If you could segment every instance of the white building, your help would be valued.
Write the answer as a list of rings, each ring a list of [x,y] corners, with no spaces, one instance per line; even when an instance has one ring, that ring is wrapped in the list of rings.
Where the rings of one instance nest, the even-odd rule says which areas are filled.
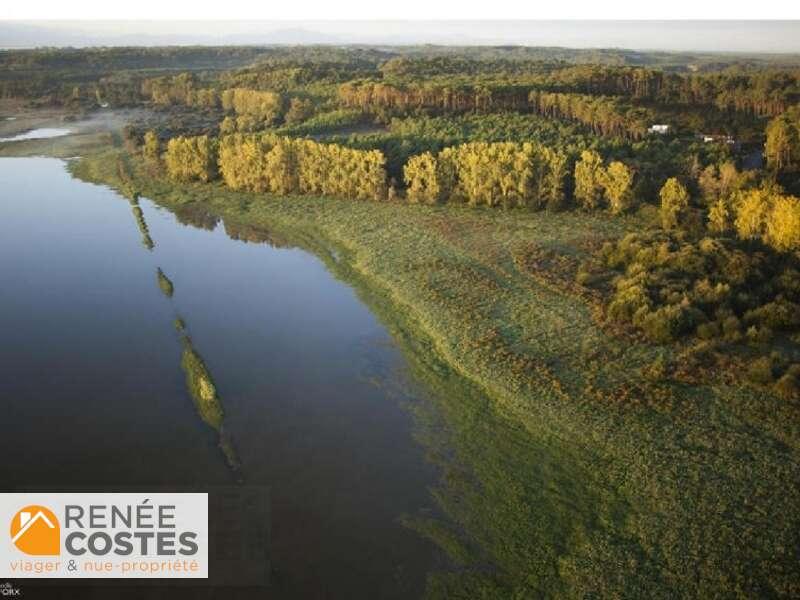
[[[655,124],[650,126],[648,130],[650,133],[654,133],[663,135],[669,133],[670,129],[670,126],[666,124]]]

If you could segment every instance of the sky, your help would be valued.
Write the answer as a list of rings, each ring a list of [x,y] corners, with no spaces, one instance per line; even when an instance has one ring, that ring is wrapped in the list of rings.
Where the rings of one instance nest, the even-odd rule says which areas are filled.
[[[93,21],[0,20],[0,47],[119,45],[312,43],[416,44],[420,43],[555,46],[582,48],[623,48],[647,50],[800,53],[800,21],[720,21],[706,20],[684,21],[564,21],[503,20],[433,21],[385,20],[377,21],[349,20],[314,20],[246,21],[221,20],[175,21]]]

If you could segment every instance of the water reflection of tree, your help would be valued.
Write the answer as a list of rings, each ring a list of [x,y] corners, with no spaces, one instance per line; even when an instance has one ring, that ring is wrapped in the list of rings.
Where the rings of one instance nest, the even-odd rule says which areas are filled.
[[[148,227],[141,208],[139,205],[137,194],[132,194],[128,199],[132,207],[132,211],[138,228],[142,236],[142,244],[148,251],[152,251],[155,245],[150,235]]]
[[[258,227],[251,225],[233,222],[225,219],[223,223],[226,234],[232,239],[252,243],[264,243],[276,248],[289,248],[294,246],[288,240],[262,227]]]
[[[175,316],[175,327],[180,337],[183,348],[181,360],[181,367],[185,374],[187,390],[201,419],[218,433],[218,444],[230,468],[238,474],[241,470],[241,465],[236,452],[233,440],[224,428],[224,409],[211,373],[200,353],[196,349],[188,332],[186,323],[181,317]],[[175,286],[169,277],[163,272],[161,268],[157,268],[157,281],[159,288],[165,296],[172,299],[175,291]]]
[[[180,318],[176,318],[175,325],[177,330],[181,337],[183,348],[181,366],[186,376],[186,383],[189,393],[202,420],[219,433],[218,443],[230,468],[238,472],[241,466],[232,439],[224,427],[224,410],[212,376],[203,358],[195,348],[191,339],[187,332],[185,322]]]
[[[175,323],[183,347],[181,359],[181,367],[185,374],[187,390],[201,419],[218,433],[218,444],[229,467],[236,473],[240,473],[241,467],[232,438],[225,429],[223,405],[210,371],[202,357],[194,346],[185,322],[182,318],[176,316]],[[142,235],[142,244],[149,252],[155,247],[136,193],[125,195],[131,205],[137,225]],[[183,213],[184,223],[213,230],[219,220],[206,210],[193,210]],[[159,266],[156,270],[156,283],[163,295],[172,300],[175,292],[175,285]]]
[[[215,230],[219,222],[219,217],[200,204],[195,202],[191,202],[174,207],[173,211],[179,223],[210,231]]]
[[[172,282],[163,272],[160,267],[157,270],[157,279],[159,287],[164,295],[169,298],[172,298],[174,291],[174,286]]]

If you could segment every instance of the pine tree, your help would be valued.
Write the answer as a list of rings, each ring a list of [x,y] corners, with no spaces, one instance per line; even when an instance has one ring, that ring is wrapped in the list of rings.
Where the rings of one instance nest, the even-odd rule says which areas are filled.
[[[770,122],[766,131],[767,137],[765,147],[765,153],[768,166],[777,171],[787,171],[794,170],[800,162],[800,136],[796,123],[793,123],[788,115],[781,115]]]

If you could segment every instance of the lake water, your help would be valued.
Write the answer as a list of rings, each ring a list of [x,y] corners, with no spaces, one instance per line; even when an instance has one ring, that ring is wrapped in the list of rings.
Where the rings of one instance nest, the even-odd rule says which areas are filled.
[[[211,216],[201,220],[206,228],[181,224],[175,215],[142,198],[135,204],[108,189],[72,179],[61,160],[43,158],[1,158],[0,175],[4,189],[0,203],[0,392],[3,401],[0,476],[5,488],[87,486],[111,490],[122,486],[268,485],[271,497],[272,598],[412,598],[421,595],[426,574],[438,559],[432,545],[398,522],[399,516],[424,511],[434,505],[427,490],[437,475],[412,437],[412,420],[393,382],[404,364],[386,331],[350,288],[333,278],[319,259],[301,250],[233,240]],[[220,431],[201,418],[189,394],[181,364],[182,336],[173,325],[178,317],[213,378],[224,413],[224,453]],[[170,281],[172,297],[159,287],[158,270]],[[99,588],[89,595],[106,598],[108,588]]]
[[[71,130],[64,128],[37,128],[15,136],[0,138],[0,142],[9,142],[39,139],[45,139],[63,136],[69,134]],[[8,118],[7,120],[14,119],[12,118]]]

